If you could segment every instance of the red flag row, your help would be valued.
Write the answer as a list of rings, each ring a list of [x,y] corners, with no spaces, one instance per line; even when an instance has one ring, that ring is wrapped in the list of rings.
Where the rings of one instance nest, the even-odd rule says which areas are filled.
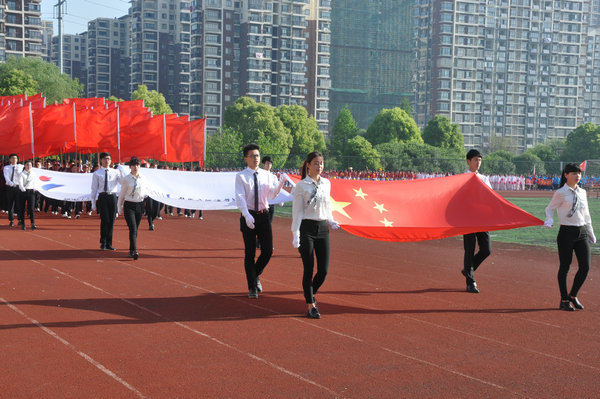
[[[198,161],[203,164],[205,143],[205,119],[190,121],[187,116],[167,115],[153,115],[143,104],[143,100],[115,102],[99,98],[67,99],[60,104],[46,106],[44,98],[40,94],[28,97],[24,95],[14,96],[0,96],[0,154],[18,153],[22,158],[44,157],[64,153],[80,153],[111,152],[113,159],[127,160],[131,156],[147,158],[170,162],[189,162]]]

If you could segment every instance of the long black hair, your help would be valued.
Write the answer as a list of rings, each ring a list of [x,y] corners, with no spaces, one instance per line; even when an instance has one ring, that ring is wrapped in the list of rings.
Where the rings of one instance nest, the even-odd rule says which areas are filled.
[[[301,178],[303,179],[307,176],[308,172],[308,164],[315,158],[319,157],[323,158],[323,154],[317,151],[312,151],[314,152],[309,153],[303,163],[301,167]]]
[[[566,185],[567,178],[566,180],[565,174],[567,174],[573,172],[578,172],[582,173],[582,170],[578,164],[570,163],[569,162],[564,168],[561,175],[561,179],[560,181],[559,188],[564,186],[565,183]]]

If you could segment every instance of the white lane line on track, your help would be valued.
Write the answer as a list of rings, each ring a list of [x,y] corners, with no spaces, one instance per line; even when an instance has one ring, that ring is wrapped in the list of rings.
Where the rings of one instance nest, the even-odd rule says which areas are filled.
[[[75,346],[52,330],[36,320],[30,317],[25,313],[14,305],[3,298],[0,297],[0,301],[27,320],[31,323],[35,325],[47,334],[61,343],[108,376],[131,391],[140,398],[145,398],[145,396],[138,390],[126,381],[124,380],[115,373],[94,359],[89,355],[77,349]]]

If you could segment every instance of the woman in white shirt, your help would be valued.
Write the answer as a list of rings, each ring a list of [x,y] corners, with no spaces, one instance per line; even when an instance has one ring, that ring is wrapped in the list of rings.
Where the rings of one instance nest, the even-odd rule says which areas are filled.
[[[131,173],[126,176],[122,179],[120,192],[118,202],[118,212],[123,214],[129,229],[129,239],[130,243],[129,250],[129,257],[137,260],[139,256],[137,249],[137,232],[142,217],[143,209],[143,203],[145,196],[146,188],[144,178],[139,174],[140,168],[140,160],[136,157],[132,157],[129,163]]]
[[[556,210],[560,224],[557,242],[560,265],[558,273],[558,281],[561,297],[559,309],[567,311],[574,311],[573,306],[578,309],[584,308],[577,298],[578,292],[588,275],[591,258],[590,245],[596,242],[592,226],[585,190],[578,186],[582,171],[577,164],[567,164],[563,171],[559,188],[554,194],[552,200],[545,210],[546,216],[545,226],[549,228],[553,226],[553,215]],[[567,277],[572,260],[574,251],[578,262],[578,270],[574,278],[572,287],[570,292],[567,291]]]
[[[24,221],[25,213],[25,208],[30,218],[31,228],[33,230],[37,229],[35,222],[35,215],[34,210],[36,199],[36,179],[37,177],[32,170],[33,164],[31,160],[26,160],[23,166],[23,169],[20,174],[17,181],[20,190],[19,201],[19,221],[22,229],[26,230]]]
[[[324,166],[323,154],[317,152],[313,152],[308,155],[301,168],[302,180],[294,187],[293,198],[292,220],[293,246],[299,248],[304,268],[303,279],[302,283],[306,302],[308,306],[308,318],[321,318],[314,296],[325,280],[328,271],[330,250],[329,243],[329,226],[333,229],[339,228],[339,224],[333,220],[330,199],[330,181],[320,176]],[[314,261],[315,254],[317,261],[317,272],[313,279]]]

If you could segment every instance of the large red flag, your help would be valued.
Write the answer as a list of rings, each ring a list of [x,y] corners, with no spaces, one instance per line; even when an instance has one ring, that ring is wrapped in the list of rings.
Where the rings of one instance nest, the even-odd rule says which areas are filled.
[[[32,146],[29,113],[29,107],[23,107],[17,104],[0,108],[0,146],[2,155],[8,155],[11,153],[19,154],[20,158],[24,159],[32,157]]]
[[[161,114],[160,116],[147,119],[131,125],[121,127],[120,136],[121,148],[120,152],[122,160],[128,160],[131,156],[135,156],[139,158],[143,158],[162,159],[164,152],[163,118]]]
[[[526,212],[507,201],[482,182],[475,174],[467,173],[448,177],[399,181],[331,180],[331,198],[334,218],[344,230],[361,237],[385,241],[411,241],[430,240],[477,232],[509,229],[528,226],[543,225],[543,221]]]
[[[193,161],[198,161],[202,165],[204,164],[205,154],[205,126],[206,118],[198,119],[190,122],[190,127],[189,131],[190,135],[190,142],[192,154]]]
[[[33,123],[34,139],[36,156],[43,157],[60,153],[60,152],[69,151],[74,144],[73,117],[72,106],[59,104],[60,105],[52,105],[42,108],[33,111]]]
[[[104,151],[111,152],[114,159],[117,160],[117,108],[111,108],[107,109],[103,106],[96,108],[84,108],[76,110],[77,144],[77,152],[90,153],[100,151]]]

